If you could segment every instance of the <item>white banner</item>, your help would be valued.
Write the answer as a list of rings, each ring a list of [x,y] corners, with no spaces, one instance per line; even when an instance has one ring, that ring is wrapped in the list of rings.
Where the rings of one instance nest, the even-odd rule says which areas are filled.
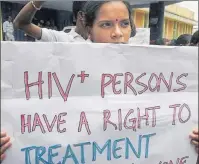
[[[189,135],[194,127],[198,125],[198,49],[191,47],[144,47],[125,45],[97,44],[88,43],[84,44],[49,43],[15,43],[1,42],[1,92],[2,96],[1,117],[2,127],[12,138],[12,146],[7,153],[7,157],[3,164],[92,164],[174,164],[195,164],[197,156],[194,148],[190,143]]]
[[[150,28],[136,28],[136,35],[134,37],[130,38],[130,44],[137,45],[149,45],[150,43]]]

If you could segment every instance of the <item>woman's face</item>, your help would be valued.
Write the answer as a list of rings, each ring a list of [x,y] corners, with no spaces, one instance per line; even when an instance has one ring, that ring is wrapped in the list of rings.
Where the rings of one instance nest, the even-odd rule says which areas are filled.
[[[120,2],[108,2],[102,5],[97,14],[92,28],[90,31],[90,38],[93,42],[100,43],[127,43],[130,37],[131,33],[131,27],[130,22],[128,9],[124,3],[119,1]]]

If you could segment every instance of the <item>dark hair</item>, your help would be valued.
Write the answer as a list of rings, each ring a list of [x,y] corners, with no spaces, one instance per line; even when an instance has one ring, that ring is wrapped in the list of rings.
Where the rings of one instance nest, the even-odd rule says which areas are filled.
[[[136,26],[134,22],[132,21],[134,20],[131,20],[131,30],[132,29],[131,33],[131,37],[134,37],[136,34]],[[131,15],[130,18],[131,19],[132,19],[132,17]]]
[[[157,38],[159,39],[155,40],[154,44],[157,45],[165,45],[165,39],[163,38]]]
[[[84,6],[84,10],[83,10],[85,14],[85,18],[86,26],[92,27],[96,18],[98,12],[103,4],[104,4],[108,2],[112,2],[110,1],[88,1]],[[132,12],[131,7],[129,3],[125,1],[120,1],[124,3],[127,8],[129,13],[129,17],[132,31],[132,36],[135,36],[136,32],[136,28],[132,18]]]
[[[86,1],[74,1],[73,4],[73,14],[75,18],[76,20],[77,18],[78,12],[83,10],[84,4],[85,6]]]
[[[190,43],[192,36],[193,35],[187,34],[183,34],[181,35],[180,35],[176,41],[176,46],[184,46]]]
[[[171,40],[170,45],[171,46],[175,46],[176,44],[176,39],[172,39],[174,40]]]
[[[193,35],[190,42],[191,45],[197,45],[199,42],[199,31],[197,30]]]

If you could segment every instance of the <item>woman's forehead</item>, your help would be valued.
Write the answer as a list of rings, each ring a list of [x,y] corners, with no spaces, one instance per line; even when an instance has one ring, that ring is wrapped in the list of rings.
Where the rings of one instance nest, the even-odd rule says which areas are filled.
[[[102,5],[98,12],[97,17],[95,17],[99,20],[114,20],[127,19],[129,18],[129,14],[128,10],[126,6],[123,2],[119,1],[114,1],[116,2],[108,2]]]

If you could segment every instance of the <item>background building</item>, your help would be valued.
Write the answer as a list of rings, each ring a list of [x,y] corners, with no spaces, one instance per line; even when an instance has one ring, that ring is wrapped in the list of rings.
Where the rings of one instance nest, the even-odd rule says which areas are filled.
[[[184,8],[177,5],[179,4],[174,4],[165,7],[165,11],[164,26],[164,30],[163,37],[169,39],[175,39],[182,34],[192,34],[194,29],[194,26],[198,24],[198,22],[194,20],[194,12],[186,8]],[[147,8],[137,8],[139,9],[134,9],[133,15],[135,23],[137,28],[147,28],[149,24],[149,9]]]

